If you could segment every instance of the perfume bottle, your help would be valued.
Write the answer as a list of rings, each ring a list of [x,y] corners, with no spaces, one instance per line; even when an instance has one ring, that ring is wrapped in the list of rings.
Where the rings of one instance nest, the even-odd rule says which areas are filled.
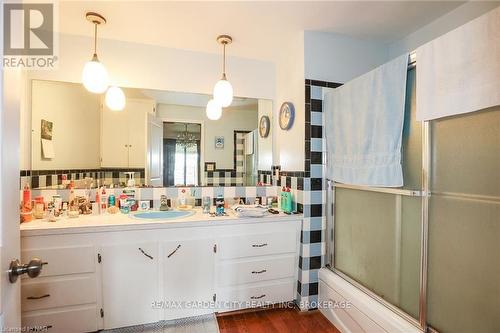
[[[210,213],[211,201],[211,197],[209,196],[204,196],[203,199],[202,205],[203,209],[203,213],[205,214],[209,214]]]

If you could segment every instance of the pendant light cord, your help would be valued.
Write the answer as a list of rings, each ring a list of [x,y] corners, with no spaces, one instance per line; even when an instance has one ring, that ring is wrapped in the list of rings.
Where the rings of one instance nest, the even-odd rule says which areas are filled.
[[[226,43],[223,43],[223,79],[226,80],[225,64],[226,52]]]
[[[94,24],[94,56],[98,57],[97,56],[97,27],[98,25],[95,21]]]

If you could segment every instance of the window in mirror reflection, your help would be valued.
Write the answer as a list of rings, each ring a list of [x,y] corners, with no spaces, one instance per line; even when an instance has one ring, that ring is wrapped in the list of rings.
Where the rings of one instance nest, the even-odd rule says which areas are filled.
[[[176,122],[163,122],[164,143],[163,148],[164,167],[163,178],[164,186],[196,186],[200,185],[200,151],[201,129],[201,124]]]

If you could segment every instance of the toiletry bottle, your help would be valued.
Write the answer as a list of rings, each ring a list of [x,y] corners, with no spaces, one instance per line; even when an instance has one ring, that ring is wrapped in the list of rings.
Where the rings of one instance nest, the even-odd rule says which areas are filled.
[[[119,198],[120,208],[121,213],[126,214],[128,214],[130,211],[128,197],[125,193],[122,193]]]
[[[45,207],[44,200],[43,196],[38,196],[36,197],[35,198],[35,203],[33,212],[33,216],[37,219],[42,219],[44,216],[45,210],[44,212]]]
[[[74,187],[74,183],[72,180],[70,184],[69,202],[70,208],[74,203],[75,198]]]
[[[224,199],[222,195],[219,195],[216,200],[216,215],[224,215]]]
[[[25,184],[23,190],[23,211],[26,212],[31,211],[32,207],[31,196],[31,192],[30,188],[28,184]]]
[[[62,217],[67,217],[68,215],[68,204],[67,202],[63,202],[62,207],[62,211],[61,213]]]
[[[107,195],[105,186],[102,187],[102,188],[100,200],[101,202],[101,212],[105,213],[108,207],[108,197]]]
[[[180,192],[179,199],[179,203],[181,208],[185,207],[186,205],[186,189],[183,188]]]
[[[100,190],[98,187],[96,191],[95,201],[95,205],[93,205],[93,210],[95,206],[95,212],[93,211],[93,214],[101,214],[101,201]]]
[[[203,214],[206,214],[210,213],[211,201],[211,197],[209,196],[204,196],[203,199],[202,204],[203,202]]]
[[[108,207],[112,207],[116,206],[116,199],[114,194],[110,194],[108,198]]]

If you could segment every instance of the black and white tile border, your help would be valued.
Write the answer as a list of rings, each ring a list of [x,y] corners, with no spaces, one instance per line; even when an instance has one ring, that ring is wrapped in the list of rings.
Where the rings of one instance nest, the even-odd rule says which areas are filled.
[[[301,236],[297,290],[297,299],[300,309],[310,309],[318,307],[318,272],[325,262],[326,247],[325,238],[326,219],[325,214],[326,192],[324,173],[325,151],[326,147],[325,142],[323,103],[323,88],[336,88],[342,84],[337,83],[305,79],[305,162],[303,175],[299,173],[288,174],[283,172],[285,184],[295,185],[294,175],[297,175],[297,208],[303,212],[303,222]]]

